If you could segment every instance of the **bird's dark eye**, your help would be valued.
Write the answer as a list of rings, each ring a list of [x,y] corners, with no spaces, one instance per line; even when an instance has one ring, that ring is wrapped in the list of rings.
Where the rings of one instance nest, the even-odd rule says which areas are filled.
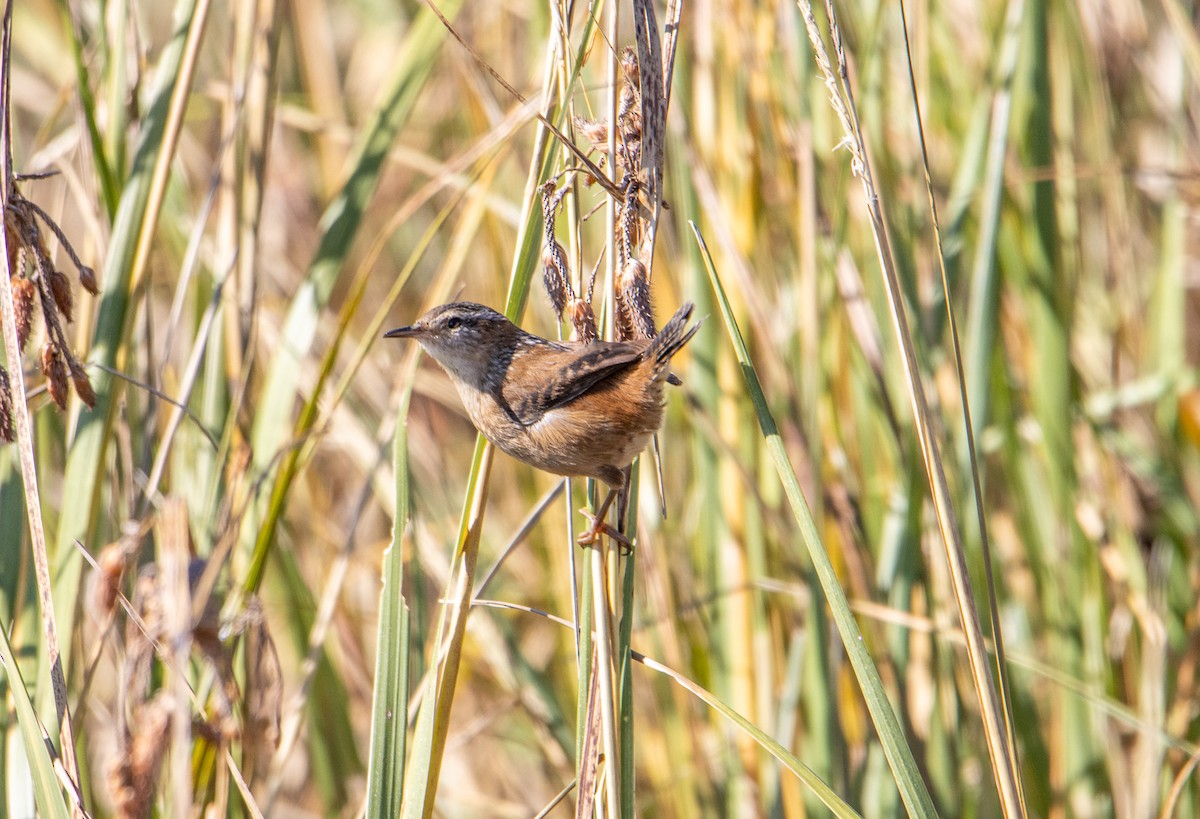
[[[460,317],[450,317],[446,322],[446,327],[450,330],[454,330],[458,328],[462,325],[463,321]]]

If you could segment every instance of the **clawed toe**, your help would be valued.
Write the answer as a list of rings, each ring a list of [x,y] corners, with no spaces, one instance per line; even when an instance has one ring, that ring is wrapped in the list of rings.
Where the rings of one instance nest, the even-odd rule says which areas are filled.
[[[602,519],[598,519],[584,510],[582,514],[592,522],[592,526],[576,540],[580,546],[590,546],[595,545],[601,535],[607,536],[619,544],[623,552],[627,553],[633,549],[633,542],[622,533]]]

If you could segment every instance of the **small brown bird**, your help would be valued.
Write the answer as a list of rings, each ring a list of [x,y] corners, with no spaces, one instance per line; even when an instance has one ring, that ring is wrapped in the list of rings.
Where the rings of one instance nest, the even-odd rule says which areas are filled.
[[[686,302],[653,338],[627,341],[555,342],[526,332],[489,307],[469,302],[456,302],[433,308],[412,325],[385,332],[385,338],[415,338],[450,376],[474,425],[495,447],[528,464],[554,474],[602,479],[611,489],[594,517],[592,528],[578,539],[581,544],[592,544],[602,531],[628,544],[603,521],[616,493],[626,485],[625,470],[658,430],[663,414],[663,388],[672,356],[689,341],[700,325],[686,326],[694,306]]]

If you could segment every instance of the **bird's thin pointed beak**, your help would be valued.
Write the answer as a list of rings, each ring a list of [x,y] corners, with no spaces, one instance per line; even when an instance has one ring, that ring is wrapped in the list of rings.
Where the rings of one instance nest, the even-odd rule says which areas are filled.
[[[413,325],[390,330],[384,334],[383,338],[408,338],[418,336],[421,332],[421,328],[415,325]]]

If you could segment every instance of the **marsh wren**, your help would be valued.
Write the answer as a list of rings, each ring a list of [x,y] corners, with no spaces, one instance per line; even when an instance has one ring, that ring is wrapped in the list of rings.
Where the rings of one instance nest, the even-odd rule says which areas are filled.
[[[412,325],[384,333],[386,338],[415,338],[449,375],[474,426],[499,449],[528,464],[556,475],[597,478],[610,487],[593,520],[593,527],[578,539],[582,545],[594,543],[601,531],[629,544],[603,521],[614,496],[626,485],[626,469],[656,433],[663,417],[663,383],[668,380],[670,359],[689,341],[699,325],[686,326],[694,306],[686,302],[653,338],[626,341],[556,342],[526,332],[490,307],[468,302],[456,302],[433,308]]]

